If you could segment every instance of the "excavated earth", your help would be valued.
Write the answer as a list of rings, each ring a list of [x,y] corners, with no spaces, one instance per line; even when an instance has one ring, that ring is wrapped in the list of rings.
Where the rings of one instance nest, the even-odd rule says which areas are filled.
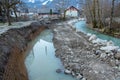
[[[2,34],[1,33],[0,40],[0,80],[28,80],[28,78],[26,68],[24,62],[25,58],[27,54],[25,54],[25,50],[26,51],[28,47],[28,43],[32,40],[42,31],[46,28],[49,27],[43,22],[45,21],[39,21],[41,22],[37,21],[39,22],[34,22],[27,26],[25,26],[21,28],[17,28],[11,29],[6,32]]]
[[[115,59],[113,55],[112,56],[108,56],[108,54],[104,52],[100,51],[99,51],[101,54],[96,55],[96,51],[99,50],[99,46],[93,46],[93,44],[88,40],[89,38],[84,34],[80,32],[76,32],[76,30],[71,27],[67,22],[61,22],[61,23],[53,25],[52,28],[54,34],[54,38],[53,39],[54,45],[56,49],[56,56],[60,58],[65,68],[66,68],[65,73],[72,75],[78,79],[79,80],[120,80],[120,70],[118,66],[120,66],[120,61],[116,59]]]

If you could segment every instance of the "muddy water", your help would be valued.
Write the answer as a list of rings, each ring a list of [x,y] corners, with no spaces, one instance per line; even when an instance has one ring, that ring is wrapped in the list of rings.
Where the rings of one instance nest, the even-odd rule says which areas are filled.
[[[29,79],[30,80],[76,80],[76,79],[69,75],[65,75],[62,71],[62,73],[56,73],[56,69],[60,69],[64,70],[64,68],[62,64],[59,59],[55,57],[55,50],[52,40],[53,36],[52,31],[48,30],[46,30],[42,32],[35,40],[30,43],[31,48],[29,48],[31,49],[27,51],[28,53],[28,57],[27,55],[25,63],[27,68]]]

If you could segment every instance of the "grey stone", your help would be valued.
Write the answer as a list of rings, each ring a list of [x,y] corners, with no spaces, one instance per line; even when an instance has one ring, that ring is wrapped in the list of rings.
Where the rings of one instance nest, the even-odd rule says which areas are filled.
[[[84,77],[80,74],[78,74],[76,78],[78,79],[82,79]]]
[[[105,58],[106,57],[106,53],[102,53],[100,56],[100,58]]]
[[[120,53],[116,53],[114,57],[116,57],[114,58],[120,60]]]
[[[82,80],[86,80],[86,78],[82,78]]]
[[[61,73],[63,71],[61,69],[57,69],[56,71],[57,73]]]
[[[102,53],[100,50],[98,50],[94,52],[96,53],[94,54],[98,55]]]
[[[71,74],[71,71],[66,69],[64,72],[66,74]]]
[[[73,71],[71,72],[72,76],[75,76],[75,73]]]

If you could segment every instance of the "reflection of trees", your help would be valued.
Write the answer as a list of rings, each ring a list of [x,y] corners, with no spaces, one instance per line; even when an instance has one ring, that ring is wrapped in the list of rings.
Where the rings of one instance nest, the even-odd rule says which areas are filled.
[[[45,46],[45,52],[47,56],[47,46]]]

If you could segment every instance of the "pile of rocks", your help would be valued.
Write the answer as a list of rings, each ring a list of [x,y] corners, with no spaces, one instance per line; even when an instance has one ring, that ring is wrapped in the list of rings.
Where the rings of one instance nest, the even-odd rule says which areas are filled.
[[[111,41],[103,40],[96,37],[96,35],[92,34],[94,35],[90,34],[87,34],[88,37],[90,42],[92,42],[95,47],[99,46],[99,48],[100,49],[96,50],[96,54],[99,54],[97,53],[101,54],[101,57],[104,58],[107,56],[114,56],[114,58],[119,60],[120,58],[120,50],[119,46],[115,46],[113,42]]]
[[[54,25],[54,30],[53,28],[54,36],[53,40],[56,50],[56,56],[60,58],[65,68],[64,72],[67,74],[70,74],[75,77],[79,80],[98,80],[115,80],[120,79],[120,68],[119,70],[120,63],[118,57],[117,59],[119,53],[117,51],[116,55],[117,53],[116,58],[114,53],[113,56],[109,54],[105,50],[101,50],[101,47],[103,47],[109,44],[111,45],[113,43],[110,41],[106,41],[98,39],[95,35],[88,34],[87,36],[84,34],[80,32],[78,32],[78,33],[71,28],[72,27],[65,23],[60,24],[62,25]],[[119,51],[118,47],[117,50],[118,51]],[[112,50],[111,52],[113,52]],[[96,40],[98,41],[95,41]]]

